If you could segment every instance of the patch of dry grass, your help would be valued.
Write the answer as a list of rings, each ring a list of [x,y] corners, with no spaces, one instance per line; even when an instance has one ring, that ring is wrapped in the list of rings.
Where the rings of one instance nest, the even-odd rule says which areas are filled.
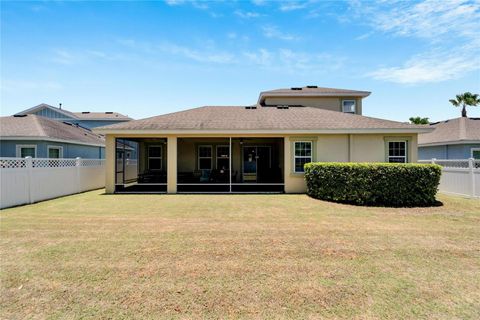
[[[103,195],[97,191],[1,211],[1,286],[0,317],[6,319],[43,318],[366,318],[410,319],[415,318],[480,318],[480,201],[440,196],[444,206],[431,208],[367,208],[323,202],[298,195]]]

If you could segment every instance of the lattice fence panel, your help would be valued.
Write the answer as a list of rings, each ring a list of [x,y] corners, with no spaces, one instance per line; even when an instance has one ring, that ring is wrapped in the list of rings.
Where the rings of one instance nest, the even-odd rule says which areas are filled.
[[[84,167],[87,166],[100,166],[104,165],[105,161],[106,160],[100,159],[81,159],[80,162],[80,166]]]
[[[76,159],[42,159],[38,158],[36,159],[32,159],[32,166],[35,168],[40,168],[71,167],[75,167],[76,165]]]
[[[22,158],[0,158],[0,168],[22,168],[26,167],[26,160]]]

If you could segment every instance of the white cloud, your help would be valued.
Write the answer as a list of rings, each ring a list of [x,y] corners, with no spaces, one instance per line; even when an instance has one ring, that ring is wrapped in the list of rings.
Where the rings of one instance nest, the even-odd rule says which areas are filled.
[[[272,25],[262,26],[263,35],[268,38],[278,39],[283,40],[289,41],[294,40],[298,40],[301,38],[300,37],[287,33],[285,33],[279,30],[278,27]]]
[[[422,47],[427,47],[426,51],[418,53],[397,66],[382,67],[370,73],[373,78],[386,81],[409,84],[444,81],[459,78],[468,73],[480,69],[479,59],[480,55],[480,1],[454,0],[437,1],[433,0],[424,0],[419,2],[401,1],[374,3],[352,2],[349,12],[351,20],[365,22],[375,31],[396,37],[411,37],[423,40]],[[357,38],[357,40],[364,39],[368,33]]]
[[[342,57],[334,56],[324,53],[316,53],[314,54],[300,51],[296,51],[289,49],[279,49],[274,51],[262,48],[255,51],[242,52],[247,61],[270,71],[280,71],[291,74],[303,73],[308,74],[321,74],[339,69],[343,67],[345,58]]]
[[[480,69],[480,58],[472,53],[468,48],[462,48],[462,50],[456,50],[450,53],[442,54],[429,53],[416,56],[410,59],[401,66],[397,67],[391,67],[381,68],[369,74],[369,75],[375,79],[404,84],[414,84],[421,83],[438,82],[460,78],[460,77],[469,72]]]
[[[299,1],[295,1],[293,2],[284,2],[280,5],[279,9],[284,12],[289,11],[297,10],[306,8],[308,6],[308,2],[304,1],[303,2]]]
[[[200,62],[216,63],[220,64],[224,64],[233,63],[235,60],[233,54],[226,52],[221,52],[217,50],[213,49],[207,50],[198,50],[170,43],[164,43],[156,47],[161,51],[173,55],[177,55],[182,56],[186,58]]]
[[[239,10],[235,10],[234,13],[236,15],[241,18],[246,19],[253,18],[257,18],[261,16],[262,15],[256,12],[248,12]]]

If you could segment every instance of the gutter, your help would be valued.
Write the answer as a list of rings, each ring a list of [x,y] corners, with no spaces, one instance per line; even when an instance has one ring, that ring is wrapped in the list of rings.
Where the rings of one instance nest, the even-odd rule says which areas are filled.
[[[46,141],[62,143],[73,144],[89,146],[101,147],[105,147],[105,144],[101,144],[82,142],[81,141],[69,140],[60,139],[47,137],[42,137],[20,136],[13,136],[3,137],[4,136],[0,137],[0,141],[24,140],[39,141]]]
[[[307,130],[220,130],[222,129],[214,130],[202,130],[194,129],[187,130],[169,129],[165,130],[145,129],[97,129],[93,128],[93,132],[100,134],[169,134],[173,135],[192,134],[214,134],[218,135],[239,134],[266,134],[275,135],[298,134],[360,134],[403,133],[426,133],[435,130],[431,128],[402,128],[392,129],[388,128],[366,129],[329,129]]]

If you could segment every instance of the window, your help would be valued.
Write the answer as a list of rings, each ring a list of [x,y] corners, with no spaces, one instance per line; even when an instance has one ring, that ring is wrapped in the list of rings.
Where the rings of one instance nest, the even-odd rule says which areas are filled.
[[[229,168],[230,157],[229,150],[229,146],[225,146],[221,145],[223,146],[217,146],[216,153],[216,168],[219,170],[228,170]]]
[[[48,158],[55,158],[53,159],[63,158],[63,147],[61,146],[48,146]]]
[[[198,169],[201,170],[208,170],[212,169],[212,146],[199,146],[198,151]]]
[[[151,170],[161,170],[162,168],[162,161],[163,149],[161,145],[153,145],[148,147],[148,169]]]
[[[345,113],[355,113],[356,111],[356,104],[355,100],[343,100],[342,103],[342,111]]]
[[[28,156],[35,158],[36,156],[37,146],[35,145],[17,145],[16,148],[16,156],[22,158],[24,158]]]
[[[299,173],[305,172],[304,171],[304,164],[312,162],[312,142],[310,141],[299,141],[294,143],[294,172]]]
[[[391,163],[406,163],[407,161],[407,142],[405,141],[389,141],[388,144],[388,162]]]
[[[479,160],[480,160],[480,148],[472,148],[471,151],[471,158],[473,158]]]

